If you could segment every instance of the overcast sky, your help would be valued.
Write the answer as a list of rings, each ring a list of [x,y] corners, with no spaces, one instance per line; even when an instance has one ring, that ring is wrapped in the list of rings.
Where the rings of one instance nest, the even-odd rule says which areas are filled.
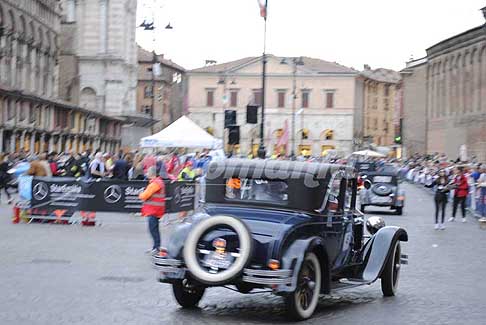
[[[486,22],[479,9],[486,6],[485,0],[307,0],[269,0],[267,27],[267,53],[283,56],[308,56],[336,62],[362,71],[363,64],[368,64],[373,68],[381,67],[400,70],[411,56],[418,58],[425,56],[425,49],[440,41]],[[152,6],[155,1],[156,51],[188,69],[204,66],[206,58],[220,63],[244,57],[261,55],[263,47],[263,20],[260,16],[257,0],[138,0],[138,24],[145,18],[152,19]],[[153,37],[151,32],[137,28],[137,42],[148,50],[153,50]],[[170,22],[172,30],[163,29]]]

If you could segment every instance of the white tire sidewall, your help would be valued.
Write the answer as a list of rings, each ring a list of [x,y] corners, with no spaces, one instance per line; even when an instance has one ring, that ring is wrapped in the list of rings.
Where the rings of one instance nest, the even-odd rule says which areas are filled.
[[[397,250],[400,250],[400,254],[401,252],[400,241],[397,240],[394,246],[394,248],[391,257],[392,257],[391,274],[391,278],[390,276],[392,283],[391,283],[393,290],[394,295],[397,291],[399,279],[400,273],[400,268],[397,272],[396,277],[395,276],[395,266],[397,262],[396,257]],[[398,256],[399,261],[398,262],[399,264],[400,262],[400,256]]]
[[[304,310],[300,304],[300,302],[297,296],[298,292],[294,292],[295,306],[296,310],[303,319],[306,319],[312,316],[317,306],[320,293],[320,290],[322,282],[322,277],[321,266],[319,261],[317,257],[314,253],[309,253],[305,258],[304,262],[308,260],[311,260],[315,266],[316,276],[314,295],[308,309]]]
[[[195,225],[186,239],[183,251],[184,260],[187,267],[194,278],[204,283],[216,285],[230,281],[241,272],[246,265],[250,257],[251,253],[252,239],[249,230],[243,222],[236,218],[228,216],[218,215],[206,219]],[[240,255],[228,269],[214,274],[207,272],[199,263],[197,257],[197,245],[203,234],[209,229],[219,225],[224,226],[228,226],[236,232],[239,240],[239,253]]]

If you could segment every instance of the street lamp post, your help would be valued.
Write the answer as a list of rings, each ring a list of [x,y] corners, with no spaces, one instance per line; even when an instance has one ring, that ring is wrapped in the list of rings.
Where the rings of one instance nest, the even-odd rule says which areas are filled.
[[[152,44],[153,48],[152,55],[152,63],[151,86],[151,95],[152,95],[150,115],[151,121],[151,134],[155,133],[154,132],[154,121],[155,99],[155,85],[156,77],[155,66],[159,63],[158,57],[155,50],[156,42],[156,37],[155,28],[156,30],[155,21],[155,5],[156,1],[154,0],[152,8],[152,21],[148,22],[144,19],[142,23],[138,27],[146,31],[152,31]],[[168,30],[172,30],[173,28],[169,22],[164,29]]]
[[[267,61],[266,54],[266,35],[267,19],[265,13],[264,22],[264,42],[263,46],[262,65],[262,77],[261,112],[260,138],[260,145],[258,151],[258,158],[264,159],[266,155],[265,147],[264,142],[264,138],[265,108],[265,96],[266,74],[266,65]],[[268,10],[268,0],[266,0],[265,5],[265,9]]]
[[[227,75],[225,74],[221,76],[220,77],[218,81],[218,85],[223,85],[223,93],[222,100],[223,104],[222,106],[223,110],[222,115],[222,121],[223,125],[222,132],[223,152],[226,152],[225,145],[225,136],[226,124],[225,119],[226,119],[227,99]]]
[[[295,134],[296,104],[297,94],[296,90],[297,66],[300,65],[304,65],[302,57],[295,57],[291,58],[283,58],[280,64],[288,64],[287,59],[292,60],[292,122],[291,120],[292,125],[291,150],[291,157],[295,157]]]
[[[291,149],[291,154],[292,160],[295,156],[295,150],[294,152],[295,144],[295,119],[296,99],[296,80],[297,66],[295,60],[293,60],[293,80],[292,101],[292,133],[291,142],[292,140]]]

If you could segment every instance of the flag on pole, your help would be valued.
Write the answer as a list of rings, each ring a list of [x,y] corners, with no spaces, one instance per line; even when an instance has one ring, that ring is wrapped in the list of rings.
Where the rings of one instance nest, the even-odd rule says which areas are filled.
[[[260,16],[266,20],[267,16],[267,0],[257,0],[258,3],[260,8]]]

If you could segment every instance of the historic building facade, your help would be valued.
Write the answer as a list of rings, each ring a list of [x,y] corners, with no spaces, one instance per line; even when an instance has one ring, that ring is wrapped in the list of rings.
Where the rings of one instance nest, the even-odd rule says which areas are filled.
[[[407,62],[406,68],[401,71],[403,96],[403,106],[401,118],[403,122],[401,131],[402,141],[403,156],[407,157],[416,154],[425,154],[427,151],[427,111],[426,107],[427,89],[426,85],[427,73],[427,59],[424,58]]]
[[[170,60],[165,59],[163,55],[147,51],[138,46],[138,75],[137,98],[137,109],[139,113],[152,115],[153,119],[158,121],[152,128],[153,133],[158,132],[183,115],[185,94],[185,69]]]
[[[115,149],[120,138],[115,131],[121,127],[120,121],[108,118],[99,113],[93,113],[58,99],[59,66],[58,62],[61,13],[58,0],[0,0],[0,152],[26,151],[31,152],[72,150],[83,151],[89,148],[97,148],[102,147]],[[112,125],[113,131],[102,138],[104,125]]]
[[[62,6],[60,62],[61,75],[59,93],[61,98],[73,104],[94,112],[123,120],[132,127],[124,127],[121,131],[123,146],[137,146],[141,137],[147,135],[150,131],[151,120],[149,115],[137,112],[136,101],[137,73],[137,46],[135,40],[136,18],[137,1],[117,0],[61,0]]]
[[[293,138],[295,139],[294,152],[318,156],[333,150],[346,154],[353,150],[353,115],[357,106],[361,105],[357,89],[357,71],[338,64],[311,58],[286,58],[267,55],[267,77],[265,97],[265,130],[264,139],[267,152],[275,151],[280,140],[288,134],[286,154],[291,154]],[[224,129],[224,110],[229,109],[237,111],[237,123],[240,127],[240,141],[236,151],[243,155],[256,150],[259,144],[259,124],[246,124],[246,107],[248,103],[261,104],[261,79],[262,57],[248,57],[236,61],[208,66],[188,71],[188,107],[191,119],[218,137],[224,137],[227,144],[227,133]],[[295,125],[295,132],[292,136],[292,121]],[[292,95],[295,84],[295,96]]]
[[[401,73],[423,77],[422,82],[426,91],[424,98],[425,116],[425,151],[429,153],[445,153],[451,158],[458,158],[461,148],[465,148],[470,159],[474,156],[479,160],[486,160],[486,25],[482,25],[445,40],[427,49],[427,57],[423,59],[422,64],[410,65]],[[405,101],[417,95],[408,93],[405,97]],[[407,78],[404,80],[406,90],[409,85]],[[405,135],[403,141],[407,141]],[[405,108],[410,105],[405,104]],[[486,8],[482,11],[486,12]]]
[[[369,144],[373,144],[377,146],[390,146],[394,145],[394,140],[399,122],[399,109],[400,83],[401,78],[399,73],[395,71],[381,68],[372,70],[367,64],[361,74],[364,85],[364,98],[363,113],[359,115],[363,119],[355,125],[355,131],[361,135],[361,140],[364,145]],[[359,130],[358,125],[363,127]]]

